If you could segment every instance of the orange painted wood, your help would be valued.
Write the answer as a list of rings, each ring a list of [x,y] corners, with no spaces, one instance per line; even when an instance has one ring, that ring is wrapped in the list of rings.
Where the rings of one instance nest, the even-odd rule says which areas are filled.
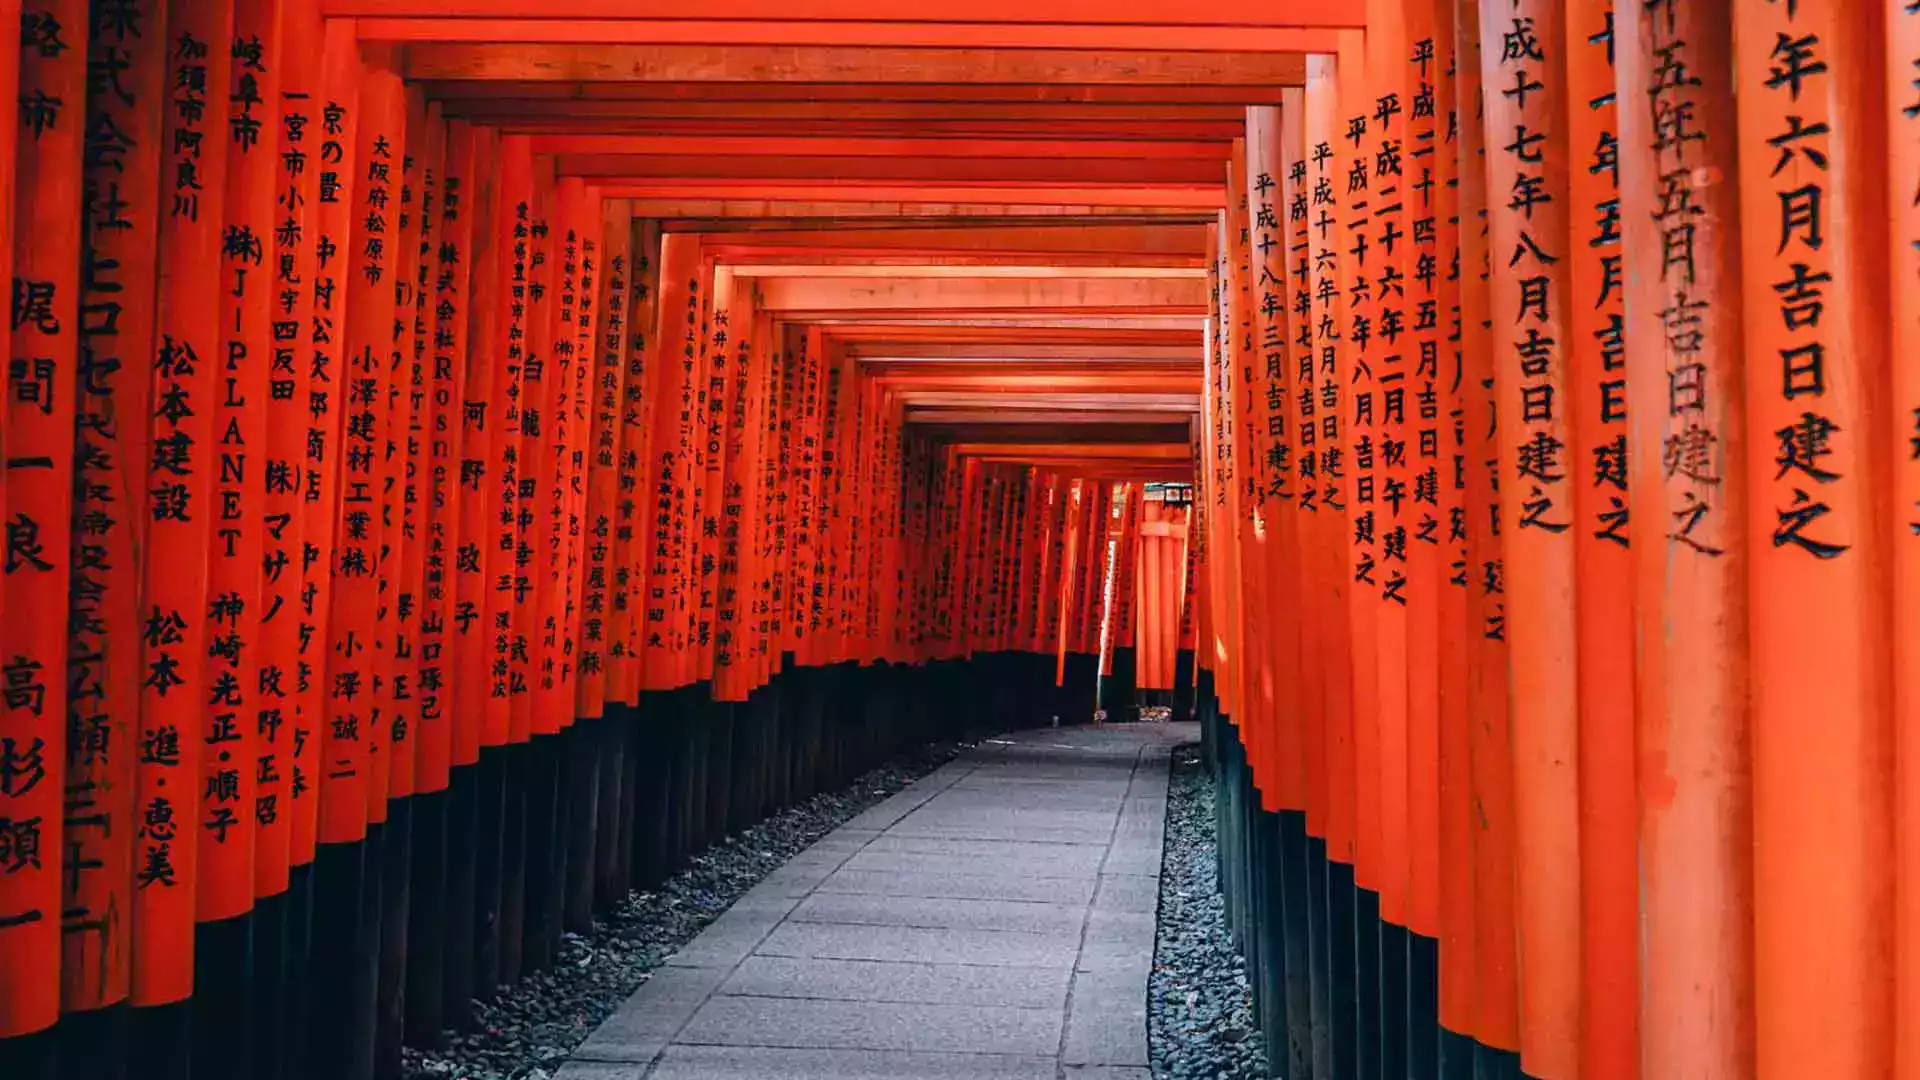
[[[438,409],[432,386],[433,317],[430,302],[437,263],[438,205],[447,157],[444,121],[416,90],[406,94],[406,148],[398,214],[393,355],[394,399],[406,416],[390,423],[389,445],[398,507],[390,513],[399,537],[388,544],[390,558],[399,562],[389,579],[388,605],[394,624],[393,667],[389,677],[393,762],[388,792],[394,799],[444,790],[445,761],[450,750],[449,720],[428,682],[429,650],[438,650],[427,619],[433,456],[432,442]],[[441,787],[423,787],[428,778]]]
[[[519,365],[517,492],[514,510],[510,605],[512,628],[509,656],[510,741],[517,742],[558,731],[559,719],[536,708],[543,670],[550,651],[544,629],[547,601],[552,595],[545,557],[550,548],[548,530],[552,504],[553,424],[562,374],[552,347],[557,336],[553,323],[560,283],[553,222],[557,219],[556,182],[550,161],[534,154],[527,203],[527,257],[525,269],[523,351]]]
[[[201,845],[197,888],[199,921],[225,920],[251,910],[256,890],[255,843],[260,815],[260,757],[272,754],[259,718],[268,705],[262,684],[266,517],[273,286],[269,261],[279,168],[273,139],[280,80],[281,5],[272,1],[235,7],[229,53],[227,167],[223,176],[225,215],[220,264],[221,302],[215,384],[214,438],[209,447],[216,466],[208,513],[212,521],[207,587],[209,686],[207,697]]]
[[[1580,893],[1582,1014],[1580,1067],[1584,1076],[1638,1076],[1638,847],[1633,696],[1620,691],[1634,676],[1633,566],[1629,547],[1627,369],[1623,306],[1626,270],[1620,225],[1614,23],[1617,14],[1611,0],[1585,0],[1567,6],[1565,22],[1569,215],[1567,298],[1571,306],[1567,368],[1574,474],[1574,541],[1578,596],[1576,665],[1579,702]]]
[[[1762,1077],[1782,1076],[1816,1052],[1837,1074],[1886,1075],[1892,1068],[1891,906],[1893,899],[1890,655],[1886,588],[1888,476],[1880,448],[1889,426],[1887,343],[1887,187],[1878,31],[1856,32],[1883,17],[1883,5],[1808,0],[1789,9],[1735,7],[1733,19],[1740,181],[1748,439],[1744,463],[1750,495],[1747,514],[1752,682],[1755,1070]],[[1818,918],[1834,948],[1808,949],[1794,929]]]
[[[407,77],[412,80],[558,80],[651,82],[962,83],[1038,84],[1057,83],[1144,86],[1196,84],[1254,86],[1297,85],[1302,76],[1302,57],[1296,53],[1229,52],[1107,51],[1095,54],[1055,49],[860,48],[647,44],[629,45],[417,43],[408,47]]]
[[[587,490],[583,521],[585,548],[585,588],[582,600],[576,710],[582,718],[601,718],[609,695],[618,703],[624,694],[613,631],[613,605],[620,602],[615,577],[625,564],[615,562],[621,478],[622,411],[625,385],[633,251],[630,204],[623,200],[605,200],[598,225],[600,270],[597,281],[599,322],[590,355],[593,428],[586,450]]]
[[[1306,6],[1277,10],[1268,5],[1236,0],[1198,12],[1169,9],[1141,0],[1112,4],[1075,0],[1038,9],[1005,0],[991,0],[968,10],[966,19],[902,19],[899,8],[872,0],[834,0],[801,10],[764,0],[730,0],[702,11],[703,18],[737,21],[793,20],[844,22],[923,22],[934,25],[949,22],[1025,24],[1276,27],[1317,26],[1358,26],[1353,11],[1333,4],[1321,9]],[[516,0],[409,0],[404,6],[370,0],[328,0],[327,13],[337,16],[389,16],[497,19],[526,15],[524,5]],[[651,20],[685,18],[684,7],[660,0],[567,0],[542,14],[548,18]]]
[[[477,761],[483,680],[464,682],[460,596],[463,573],[462,523],[469,492],[461,476],[464,460],[474,275],[480,162],[473,130],[462,121],[449,121],[444,132],[444,166],[430,198],[423,199],[419,212],[435,218],[432,251],[423,251],[422,303],[426,305],[423,329],[431,419],[425,430],[427,453],[423,512],[426,550],[420,616],[420,708],[423,724],[440,728],[423,733],[417,772],[420,791],[444,790],[453,768]]]
[[[1732,62],[1732,3],[1688,3],[1615,18],[1623,242],[1628,253],[1663,250],[1671,234],[1676,257],[1627,280],[1626,314],[1632,518],[1643,525],[1635,540],[1636,679],[1640,974],[1640,1069],[1647,1078],[1710,1074],[1745,1075],[1753,1071],[1752,817],[1749,713],[1747,479],[1741,467],[1750,434],[1744,407],[1745,368]],[[1679,109],[1689,110],[1700,139],[1677,140],[1661,136],[1657,121]],[[1672,83],[1668,60],[1680,40],[1688,43],[1681,59],[1700,81]],[[1715,179],[1667,199],[1668,176],[1697,174]]]
[[[488,629],[490,695],[481,745],[492,746],[524,741],[527,732],[515,726],[514,685],[516,655],[524,656],[524,647],[515,647],[525,624],[515,619],[519,578],[521,497],[522,481],[529,478],[522,425],[522,411],[527,392],[523,383],[529,336],[530,285],[533,280],[534,166],[528,141],[511,136],[500,139],[497,206],[494,229],[496,289],[493,299],[500,309],[493,321],[488,417],[492,431],[487,460],[489,493],[486,620]]]
[[[680,589],[680,545],[684,543],[683,525],[676,526],[676,518],[685,513],[685,478],[692,447],[691,379],[700,350],[701,263],[697,237],[677,234],[662,238],[658,332],[649,346],[644,404],[650,411],[653,432],[644,474],[646,495],[639,534],[646,552],[641,633],[645,673],[641,689],[666,690],[678,686],[675,662],[681,631],[674,611]]]
[[[399,254],[398,225],[405,147],[405,99],[400,77],[377,62],[367,62],[353,80],[359,105],[358,148],[352,193],[354,217],[349,246],[341,253],[347,275],[346,408],[341,445],[340,510],[334,565],[333,654],[329,667],[330,723],[341,722],[336,732],[362,755],[347,790],[357,790],[365,803],[368,826],[385,823],[393,768],[395,734],[392,706],[394,619],[390,601],[398,559],[397,464],[390,448],[392,424],[404,425],[410,410],[395,392],[393,346]]]
[[[134,1005],[168,1004],[188,997],[193,987],[192,926],[201,829],[202,762],[212,671],[206,661],[206,553],[214,536],[211,497],[216,469],[214,415],[218,397],[219,297],[206,276],[219,261],[223,216],[226,100],[217,93],[205,92],[205,108],[188,118],[176,109],[167,116],[161,176],[174,178],[171,192],[163,184],[156,358],[154,366],[153,468],[149,471],[150,516],[146,560],[143,692],[137,806],[141,828],[135,854]],[[232,4],[215,0],[176,0],[168,9],[169,85],[228,86]],[[175,450],[187,453],[185,471],[175,472]],[[160,461],[161,444],[171,447],[166,467]]]
[[[120,78],[128,96],[92,94],[87,103],[88,127],[110,123],[126,137],[119,154],[83,159],[82,265],[94,268],[77,282],[79,304],[98,315],[75,325],[78,347],[76,390],[75,514],[68,652],[67,800],[75,805],[62,832],[66,874],[60,901],[64,917],[60,1006],[70,1013],[121,1003],[130,995],[139,700],[146,673],[140,653],[150,434],[151,378],[133,361],[153,355],[162,111],[136,104],[158,99],[168,69],[163,3],[149,0],[134,6],[131,20],[90,35],[85,47],[91,62],[116,49],[127,65]],[[13,86],[15,54],[5,53],[0,81]],[[0,235],[10,235],[13,206],[0,211]],[[13,167],[12,145],[0,150],[0,160]]]
[[[1347,345],[1339,350],[1333,375],[1347,392],[1339,406],[1345,413],[1339,462],[1347,522],[1344,576],[1351,580],[1347,596],[1348,648],[1351,659],[1351,709],[1332,770],[1354,815],[1352,865],[1357,886],[1378,891],[1380,846],[1379,753],[1380,695],[1378,654],[1380,497],[1377,385],[1378,345],[1371,329],[1377,321],[1377,247],[1371,244],[1371,215],[1378,209],[1370,192],[1377,137],[1369,123],[1375,104],[1369,89],[1364,35],[1346,34],[1338,58],[1338,133],[1334,148],[1334,165],[1347,179],[1343,189],[1341,219],[1334,228],[1343,253],[1339,271],[1346,296],[1345,316],[1337,325]]]
[[[1894,1051],[1893,1073],[1900,1080],[1920,1078],[1920,894],[1912,886],[1920,881],[1920,368],[1895,361],[1892,376],[1893,423],[1892,464],[1894,603],[1894,712],[1896,767],[1896,863]],[[1894,224],[1890,284],[1893,319],[1890,355],[1912,357],[1920,347],[1920,231],[1920,208],[1904,193],[1920,190],[1920,111],[1908,112],[1914,101],[1913,79],[1920,61],[1920,10],[1888,6],[1889,194]]]
[[[268,518],[263,574],[262,658],[264,710],[279,709],[277,731],[270,715],[263,717],[257,799],[272,810],[256,823],[256,894],[266,898],[286,890],[290,867],[310,864],[315,850],[318,818],[319,689],[325,670],[314,665],[326,642],[312,619],[314,598],[305,589],[309,561],[318,550],[317,463],[310,459],[309,433],[322,417],[314,411],[316,349],[315,332],[321,119],[316,105],[321,89],[321,51],[282,47],[278,72],[279,95],[261,136],[278,161],[270,220],[270,358],[265,456],[268,478],[265,508]],[[320,26],[313,0],[281,0],[281,41],[320,41]]]
[[[1331,48],[1331,33],[1320,28],[1222,26],[1205,27],[985,24],[952,21],[882,22],[667,19],[558,19],[520,18],[441,20],[413,17],[356,19],[363,40],[648,44],[659,43],[863,47],[1068,48],[1072,49],[1301,52]]]
[[[0,861],[0,950],[10,958],[0,982],[0,1036],[37,1032],[54,1024],[60,1011],[65,807],[70,797],[67,771],[68,647],[66,625],[34,614],[64,610],[72,577],[71,547],[77,369],[79,364],[79,230],[66,227],[46,236],[40,222],[77,223],[82,206],[81,129],[87,62],[85,4],[45,0],[20,8],[19,103],[13,139],[12,197],[16,219],[34,225],[10,236],[14,299],[4,419],[5,609],[15,614],[0,631],[6,694],[0,707],[0,811],[12,853]]]
[[[1251,244],[1245,139],[1235,140],[1233,158],[1227,163],[1228,207],[1221,220],[1222,253],[1221,330],[1223,388],[1220,401],[1228,446],[1223,488],[1227,499],[1219,536],[1224,571],[1243,586],[1225,593],[1221,628],[1230,659],[1224,667],[1223,705],[1238,725],[1247,746],[1257,788],[1266,791],[1273,698],[1273,676],[1264,625],[1252,615],[1267,603],[1263,559],[1255,535],[1256,502],[1253,476],[1263,439],[1252,420],[1252,407],[1265,373],[1255,368],[1255,354]]]
[[[658,324],[661,244],[657,224],[636,220],[632,227],[628,278],[630,294],[626,317],[626,367],[621,415],[620,486],[614,555],[618,568],[614,582],[621,595],[615,599],[614,648],[623,650],[615,669],[620,681],[622,702],[633,703],[644,684],[641,657],[648,601],[647,508],[655,499],[652,475],[650,405],[645,393],[649,385],[649,361]]]
[[[566,485],[563,495],[565,554],[562,572],[568,589],[562,610],[560,683],[560,701],[555,706],[570,725],[578,715],[577,706],[587,553],[585,530],[588,490],[588,458],[597,430],[597,418],[593,410],[601,315],[600,285],[604,264],[600,225],[604,200],[598,189],[587,189],[577,221],[579,259],[572,380],[569,393],[570,423],[566,445]]]
[[[1498,408],[1502,547],[1507,582],[1514,798],[1516,907],[1521,979],[1521,1053],[1524,1069],[1550,1075],[1576,1075],[1579,1065],[1580,984],[1579,733],[1575,588],[1573,406],[1566,344],[1572,338],[1567,263],[1568,244],[1565,11],[1555,5],[1523,3],[1508,11],[1488,4],[1481,11],[1490,248],[1495,268],[1490,284],[1491,350]],[[1514,17],[1534,20],[1516,32]]]
[[[1444,1029],[1467,1036],[1475,1031],[1476,993],[1474,814],[1470,665],[1480,627],[1470,619],[1471,597],[1480,584],[1469,540],[1468,474],[1470,461],[1469,404],[1480,390],[1467,379],[1467,292],[1474,287],[1484,319],[1484,288],[1476,283],[1481,262],[1467,259],[1467,233],[1479,238],[1481,225],[1464,211],[1469,187],[1484,201],[1484,174],[1466,154],[1468,146],[1481,146],[1477,125],[1463,121],[1477,112],[1478,100],[1462,100],[1461,91],[1478,65],[1459,62],[1466,55],[1457,5],[1444,1],[1435,7],[1433,28],[1437,91],[1436,209],[1442,342],[1439,387],[1441,419],[1441,471],[1439,489],[1443,536],[1433,626],[1437,644],[1437,807],[1431,839],[1438,868],[1437,936],[1439,949],[1438,1020]]]
[[[1288,164],[1299,159],[1299,147],[1289,143],[1280,108],[1255,107],[1248,110],[1247,193],[1253,267],[1250,316],[1257,334],[1252,364],[1259,385],[1246,420],[1259,437],[1261,449],[1250,466],[1257,513],[1255,536],[1262,549],[1261,573],[1267,590],[1256,620],[1264,625],[1271,676],[1273,755],[1270,780],[1262,789],[1271,793],[1278,808],[1305,811],[1303,740],[1306,715],[1301,658],[1303,599],[1295,585],[1300,556],[1300,508],[1295,501],[1297,445],[1297,366],[1301,358],[1289,328],[1289,313],[1294,297],[1289,281],[1293,229],[1289,226]],[[1176,585],[1185,573],[1184,537],[1176,564],[1167,571]],[[1170,602],[1176,620],[1182,587]],[[1296,117],[1292,143],[1297,144],[1300,131]]]
[[[470,305],[466,321],[465,379],[461,402],[459,477],[460,493],[452,622],[457,726],[454,762],[463,765],[477,762],[482,747],[503,745],[505,738],[504,695],[496,694],[496,634],[493,584],[496,564],[500,456],[506,419],[496,405],[495,379],[500,375],[502,299],[508,287],[503,268],[511,257],[512,241],[503,222],[504,175],[510,162],[491,133],[474,126],[457,133],[455,161],[472,163],[464,201],[471,246],[468,252]]]
[[[1378,883],[1381,919],[1405,927],[1411,867],[1408,843],[1411,605],[1430,601],[1430,595],[1409,595],[1412,549],[1420,544],[1415,478],[1418,445],[1420,361],[1417,339],[1417,282],[1412,281],[1411,205],[1421,196],[1412,134],[1409,23],[1414,16],[1403,4],[1376,0],[1366,36],[1367,92],[1361,104],[1368,116],[1361,161],[1372,178],[1364,195],[1371,226],[1363,230],[1373,249],[1358,260],[1371,285],[1370,325],[1363,336],[1358,316],[1353,321],[1365,369],[1356,385],[1355,416],[1371,415],[1374,445],[1355,451],[1361,478],[1372,464],[1372,496],[1355,500],[1357,513],[1370,513],[1378,592],[1375,596],[1376,775],[1378,811]]]
[[[1086,186],[1082,185],[1033,183],[1025,185],[986,184],[946,185],[870,182],[776,181],[711,178],[695,180],[652,179],[641,182],[604,181],[607,196],[678,203],[694,198],[725,198],[728,202],[887,203],[989,204],[1024,207],[1064,204],[1085,208],[1164,209],[1186,213],[1215,209],[1223,204],[1224,192],[1218,185],[1206,184]]]
[[[1507,582],[1501,539],[1503,528],[1492,339],[1490,280],[1496,264],[1486,217],[1498,193],[1489,186],[1486,169],[1463,168],[1460,176],[1461,264],[1461,344],[1466,432],[1466,508],[1468,563],[1468,699],[1473,816],[1472,849],[1474,902],[1473,1035],[1481,1044],[1516,1052],[1520,1045],[1515,921],[1513,769],[1508,705]],[[1461,161],[1472,163],[1488,153],[1488,128],[1472,121],[1483,109],[1481,9],[1477,0],[1463,0],[1455,5]]]
[[[565,506],[570,470],[568,448],[579,308],[579,223],[584,215],[585,186],[577,177],[557,180],[545,205],[549,207],[542,279],[545,297],[529,309],[538,311],[546,338],[534,338],[542,397],[536,430],[528,427],[531,394],[521,417],[528,442],[535,493],[526,542],[533,552],[529,570],[535,588],[528,608],[530,654],[527,698],[531,727],[535,734],[554,734],[573,719],[573,702],[561,696],[562,634],[567,599]]]

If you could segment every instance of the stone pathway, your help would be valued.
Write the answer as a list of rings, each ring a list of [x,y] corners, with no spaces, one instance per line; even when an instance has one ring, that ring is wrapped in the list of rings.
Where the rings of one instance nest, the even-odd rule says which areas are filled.
[[[579,1048],[556,1080],[1148,1080],[1146,987],[1154,953],[1157,897],[1171,746],[1198,738],[1191,723],[1034,730],[991,740],[848,823],[778,869],[681,951]]]

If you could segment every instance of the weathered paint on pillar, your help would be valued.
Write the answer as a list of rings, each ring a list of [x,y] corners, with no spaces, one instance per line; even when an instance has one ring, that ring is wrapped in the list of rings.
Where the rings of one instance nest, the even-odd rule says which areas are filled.
[[[1886,1075],[1892,1064],[1891,912],[1893,885],[1889,607],[1885,604],[1887,464],[1881,453],[1891,420],[1887,357],[1887,196],[1881,6],[1859,0],[1796,0],[1786,5],[1738,5],[1733,17],[1740,178],[1748,439],[1744,463],[1750,490],[1748,509],[1753,775],[1755,1069],[1760,1078],[1787,1076],[1816,1059],[1836,1075]],[[1805,928],[1818,925],[1828,948],[1809,948]]]

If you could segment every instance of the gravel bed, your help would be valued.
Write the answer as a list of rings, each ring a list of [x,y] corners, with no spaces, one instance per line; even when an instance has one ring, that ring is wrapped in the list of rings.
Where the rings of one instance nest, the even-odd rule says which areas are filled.
[[[1154,1077],[1205,1080],[1258,1080],[1265,1077],[1263,1040],[1258,1030],[1249,979],[1227,928],[1224,899],[1217,888],[1213,785],[1197,746],[1189,745],[1174,749],[1161,878],[1155,960],[1149,984],[1150,1057]]]
[[[597,918],[590,936],[566,935],[553,969],[526,977],[492,1001],[475,1003],[475,1030],[449,1034],[441,1050],[404,1050],[405,1075],[411,1080],[548,1080],[582,1041],[648,978],[649,974],[770,872],[845,822],[950,761],[960,747],[940,743],[866,773],[845,789],[818,795],[707,849],[655,892],[634,892],[622,906]]]

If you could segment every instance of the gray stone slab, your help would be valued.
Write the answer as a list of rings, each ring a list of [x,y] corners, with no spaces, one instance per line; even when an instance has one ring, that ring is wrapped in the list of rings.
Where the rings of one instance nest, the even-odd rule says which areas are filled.
[[[726,969],[661,968],[587,1038],[575,1052],[576,1059],[599,1062],[650,1062],[722,984],[729,973]]]
[[[1023,900],[1081,904],[1091,902],[1096,878],[1086,876],[1063,878],[1040,875],[1007,875],[959,870],[944,865],[937,869],[878,869],[842,868],[821,882],[816,891],[907,897],[939,897]]]
[[[955,1054],[890,1051],[814,1050],[695,1046],[677,1046],[666,1052],[650,1080],[1056,1080],[1055,1057],[1019,1057],[1000,1054]],[[1132,1078],[1088,1078],[1084,1080],[1128,1080]]]
[[[1160,879],[1152,875],[1103,873],[1099,879],[1093,905],[1097,910],[1157,915]]]
[[[1072,966],[1078,953],[1078,935],[943,929],[894,926],[861,926],[826,924],[786,923],[772,931],[754,952],[762,956],[1039,967]]]
[[[800,900],[794,897],[761,896],[750,901],[745,897],[701,932],[697,937],[667,960],[667,965],[679,967],[717,967],[730,968],[738,963],[775,929]]]
[[[1087,926],[1076,964],[1076,971],[1121,974],[1129,977],[1150,971],[1156,938],[1156,918],[1155,914],[1096,909],[1089,913]]]
[[[718,992],[725,995],[932,1004],[986,1005],[1063,1009],[1071,974],[1064,968],[1054,968],[861,961],[755,956],[745,959]]]
[[[1144,1067],[1149,1063],[1145,978],[1118,978],[1096,975],[1076,974],[1070,1001],[1066,1031],[1060,1054],[1063,1065],[1106,1065]]]
[[[1146,1067],[1095,1065],[1066,1065],[1061,1075],[1067,1080],[1153,1080],[1151,1070]]]
[[[1074,859],[1064,856],[1057,860],[1029,858],[1010,863],[1003,859],[988,857],[959,858],[950,855],[866,850],[848,860],[845,868],[899,874],[937,874],[959,872],[993,876],[1026,876],[1062,879],[1080,878],[1089,880],[1097,874],[1101,860],[1083,857]],[[1095,849],[1096,854],[1104,856],[1104,849]]]
[[[1063,1021],[1057,1009],[1023,1009],[1003,1007],[833,1001],[727,996],[710,999],[676,1037],[676,1044],[695,1044],[855,1050],[898,1050],[961,1053],[992,1048],[1003,1054],[1045,1057],[1057,1053]]]
[[[940,929],[989,930],[1078,935],[1086,918],[1086,905],[1042,902],[944,898],[886,897],[858,894],[817,892],[794,908],[790,921],[887,926],[907,926]]]
[[[643,1080],[647,1065],[636,1063],[593,1062],[575,1059],[564,1063],[555,1075],[553,1080]]]

